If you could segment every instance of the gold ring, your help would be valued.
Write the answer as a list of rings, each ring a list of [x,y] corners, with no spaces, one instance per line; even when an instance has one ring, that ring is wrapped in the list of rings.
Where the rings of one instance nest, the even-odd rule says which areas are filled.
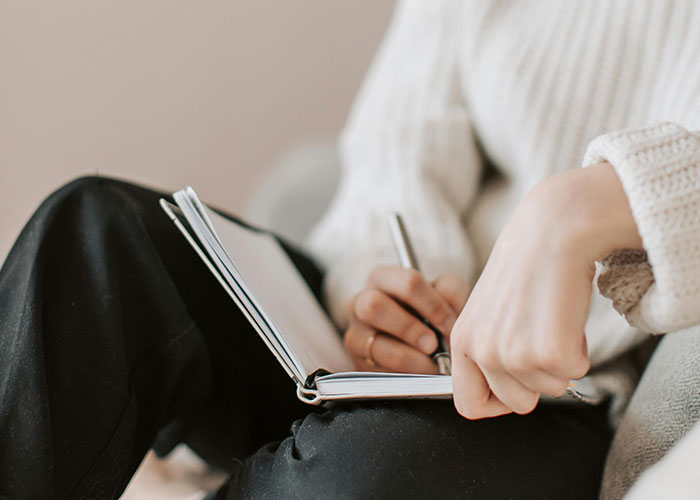
[[[372,347],[377,335],[377,332],[373,332],[367,339],[365,346],[365,362],[371,367],[376,366],[376,363],[373,358],[371,352]]]

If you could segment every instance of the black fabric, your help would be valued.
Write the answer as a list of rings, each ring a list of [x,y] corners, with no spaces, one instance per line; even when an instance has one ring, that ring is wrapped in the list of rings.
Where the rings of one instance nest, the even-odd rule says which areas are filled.
[[[296,399],[294,386],[244,318],[157,205],[160,193],[124,182],[102,178],[82,178],[62,187],[43,203],[22,232],[0,272],[0,497],[13,499],[118,498],[149,447],[163,453],[182,440],[210,462],[230,472],[230,481],[216,495],[222,498],[596,498],[610,433],[603,408],[559,404],[541,405],[533,414],[470,422],[458,417],[449,401],[405,401],[339,404],[329,408],[308,407]],[[287,251],[317,294],[322,276],[312,261],[286,244]]]

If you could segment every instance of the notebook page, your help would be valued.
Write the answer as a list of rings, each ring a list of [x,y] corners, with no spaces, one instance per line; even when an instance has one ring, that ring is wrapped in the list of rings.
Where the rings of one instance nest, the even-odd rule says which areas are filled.
[[[259,307],[242,287],[242,280],[223,250],[217,248],[220,244],[217,236],[210,236],[213,227],[208,223],[204,224],[198,215],[187,216],[191,209],[190,204],[187,198],[182,198],[180,191],[173,195],[177,200],[181,210],[197,235],[199,243],[194,240],[170,207],[168,202],[162,199],[160,201],[161,206],[196,252],[252,325],[289,375],[300,383],[304,383],[306,376],[305,371],[301,369],[299,362],[290,351],[288,346],[270,328],[269,321],[260,311]]]
[[[329,400],[350,398],[433,397],[450,397],[452,393],[452,380],[450,376],[438,375],[388,373],[373,372],[347,372],[320,376],[316,378],[316,388],[321,399]]]
[[[224,248],[244,280],[250,292],[264,309],[266,314],[304,367],[307,375],[321,368],[334,372],[353,370],[353,362],[345,350],[337,331],[296,268],[274,237],[268,234],[252,231],[226,219],[211,210],[205,210],[215,228]]]

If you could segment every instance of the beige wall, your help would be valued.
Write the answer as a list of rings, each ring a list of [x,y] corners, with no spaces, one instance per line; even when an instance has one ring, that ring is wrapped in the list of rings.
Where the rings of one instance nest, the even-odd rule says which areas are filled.
[[[59,2],[31,0],[0,0],[0,262],[33,208],[56,186],[80,174],[116,175],[171,190],[191,183],[202,197],[215,204],[236,211],[243,207],[247,193],[267,168],[300,139],[337,132],[389,18],[393,0],[122,0],[66,0]]]

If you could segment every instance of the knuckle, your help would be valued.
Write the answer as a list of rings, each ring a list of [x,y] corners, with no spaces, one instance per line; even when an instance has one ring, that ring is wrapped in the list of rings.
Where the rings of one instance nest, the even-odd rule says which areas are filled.
[[[454,294],[462,291],[466,287],[466,282],[460,277],[454,274],[450,273],[442,273],[436,281],[439,282],[443,289],[447,290]]]
[[[499,357],[494,349],[490,348],[491,347],[484,342],[474,350],[472,357],[473,361],[481,368],[490,371],[498,369],[501,363]]]
[[[534,354],[536,365],[546,372],[553,374],[565,374],[572,378],[582,377],[590,368],[590,361],[586,355],[578,352],[572,353],[571,345],[558,345],[554,343],[548,344],[540,344]]]
[[[453,315],[446,305],[439,303],[431,304],[431,305],[428,311],[429,319],[434,323],[438,325],[447,325],[452,326],[451,319]]]
[[[536,365],[548,373],[557,372],[563,368],[563,363],[564,357],[559,349],[555,346],[551,344],[540,344],[534,354]]]
[[[383,299],[383,294],[377,290],[373,289],[369,289],[359,293],[355,301],[355,311],[357,318],[364,321],[369,320],[377,316],[377,314],[381,311]]]
[[[424,280],[420,273],[415,270],[411,269],[406,271],[403,281],[402,288],[407,295],[413,295],[419,291],[424,284]]]
[[[433,281],[434,285],[442,284],[450,280],[451,274],[446,272],[439,274],[435,280]]]
[[[470,294],[471,288],[469,282],[465,280],[460,278],[460,281],[458,289],[460,298],[462,302],[466,302],[467,301]]]
[[[373,268],[372,268],[369,274],[368,275],[366,282],[369,284],[375,283],[381,280],[383,273],[384,275],[385,269],[381,266],[377,266]]]
[[[442,293],[445,294],[453,293],[455,285],[453,276],[449,273],[442,273],[432,282],[434,287]]]
[[[512,347],[504,353],[503,358],[505,367],[509,370],[516,371],[522,371],[527,369],[530,364],[528,354],[523,349]]]
[[[399,337],[406,342],[410,344],[416,344],[419,337],[425,333],[427,329],[420,323],[414,320],[409,320],[404,328],[400,330]]]

